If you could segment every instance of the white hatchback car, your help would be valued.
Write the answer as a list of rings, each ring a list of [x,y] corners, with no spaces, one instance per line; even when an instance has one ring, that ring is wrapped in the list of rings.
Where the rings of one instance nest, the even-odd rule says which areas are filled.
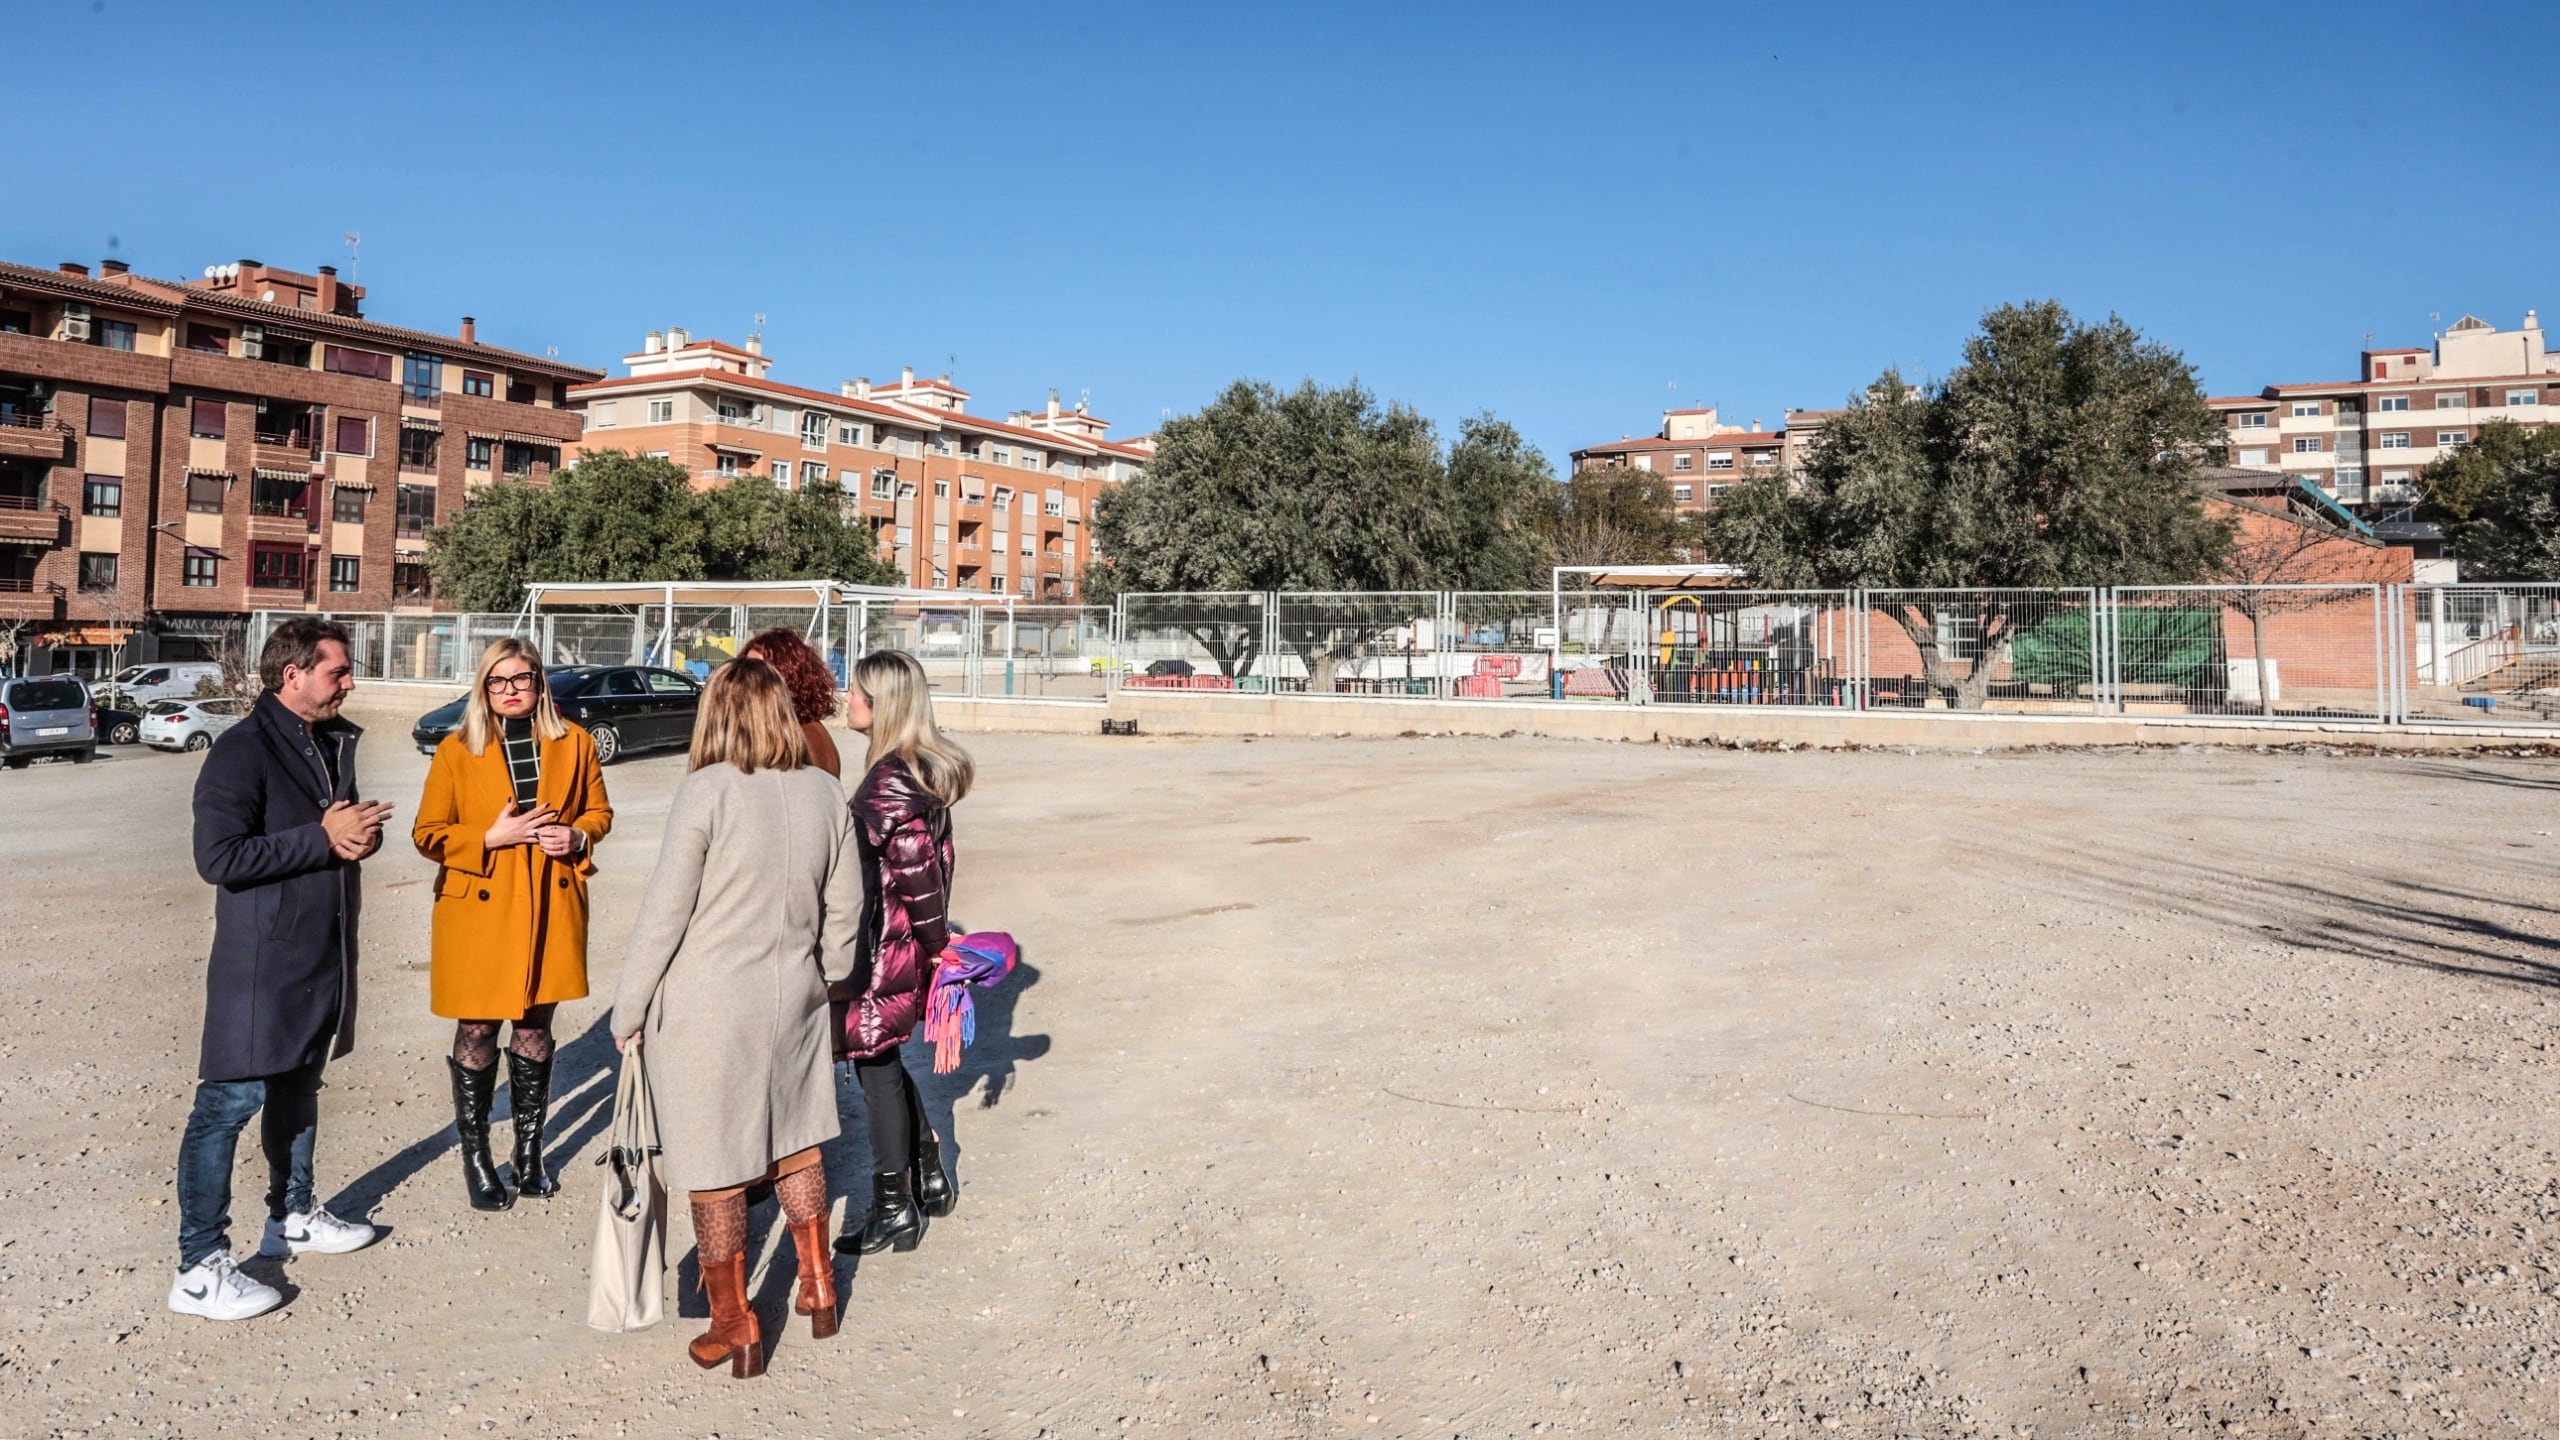
[[[202,751],[210,747],[215,736],[237,724],[249,714],[253,701],[234,698],[163,700],[152,702],[140,723],[140,741],[147,747],[166,750]]]

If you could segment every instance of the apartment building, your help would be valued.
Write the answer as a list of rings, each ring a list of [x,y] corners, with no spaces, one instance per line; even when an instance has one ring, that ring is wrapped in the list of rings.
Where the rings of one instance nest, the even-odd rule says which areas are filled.
[[[253,609],[382,610],[428,606],[424,531],[498,473],[547,474],[579,434],[566,391],[600,372],[479,343],[469,316],[454,336],[404,329],[365,317],[365,287],[341,281],[330,265],[305,275],[245,259],[181,282],[147,278],[116,261],[43,270],[0,261],[0,626],[15,626],[30,668],[99,671],[113,655],[127,661],[201,657]]]
[[[909,367],[893,385],[851,379],[830,392],[776,381],[759,337],[738,345],[674,329],[648,332],[640,351],[624,357],[626,375],[570,387],[569,401],[585,422],[576,453],[612,449],[671,460],[704,488],[754,475],[787,489],[832,482],[879,537],[882,549],[915,588],[969,590],[1058,602],[1075,601],[1082,570],[1094,557],[1089,520],[1103,487],[1132,478],[1151,453],[1150,441],[1114,442],[1083,402],[1063,411],[1054,391],[1041,412],[1012,412],[1001,422],[968,412],[970,393],[945,376],[919,379]]]
[[[2436,337],[2434,346],[2364,350],[2354,380],[2268,386],[2257,395],[2213,397],[2208,403],[2224,418],[2234,467],[2277,471],[2314,483],[2343,504],[2370,515],[2390,515],[2415,501],[2414,478],[2430,461],[2472,440],[2481,426],[2499,418],[2537,427],[2560,408],[2560,357],[2548,353],[2536,313],[2528,310],[2520,328],[2506,331],[2468,315]]]
[[[1664,411],[1660,430],[1655,435],[1593,445],[1571,452],[1571,471],[1576,475],[1590,469],[1617,466],[1652,472],[1668,480],[1675,508],[1703,512],[1731,485],[1756,474],[1791,463],[1786,431],[1763,431],[1755,418],[1747,427],[1723,423],[1715,407]]]

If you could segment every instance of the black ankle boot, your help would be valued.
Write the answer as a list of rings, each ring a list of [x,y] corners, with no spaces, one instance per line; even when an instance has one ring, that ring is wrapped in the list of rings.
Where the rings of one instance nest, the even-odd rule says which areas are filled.
[[[547,1121],[553,1060],[532,1060],[509,1049],[507,1059],[514,1138],[513,1162],[517,1192],[528,1197],[547,1198],[557,1194],[560,1186],[548,1170],[542,1151],[543,1132]]]
[[[515,1200],[502,1184],[489,1149],[489,1117],[495,1088],[496,1064],[474,1071],[449,1056],[456,1123],[468,1201],[475,1210],[498,1211],[510,1208]]]
[[[937,1136],[929,1127],[920,1125],[916,1132],[912,1177],[913,1195],[918,1207],[928,1216],[939,1218],[949,1215],[956,1206],[956,1186],[943,1165]]]
[[[867,1255],[894,1248],[901,1253],[914,1250],[920,1242],[926,1226],[925,1213],[914,1204],[909,1173],[902,1171],[874,1175],[874,1200],[867,1220],[858,1235],[838,1238],[835,1246],[839,1251]]]

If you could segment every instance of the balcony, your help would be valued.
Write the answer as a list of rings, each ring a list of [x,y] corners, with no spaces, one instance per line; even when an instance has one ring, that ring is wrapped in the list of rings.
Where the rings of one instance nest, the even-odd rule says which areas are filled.
[[[39,541],[48,544],[61,544],[68,508],[46,500],[41,494],[12,490],[0,492],[0,539]]]
[[[71,426],[39,410],[22,410],[0,407],[0,458],[60,462],[70,456],[75,434]]]
[[[252,462],[255,467],[308,471],[318,457],[313,431],[305,427],[279,431],[257,430],[252,437]]]

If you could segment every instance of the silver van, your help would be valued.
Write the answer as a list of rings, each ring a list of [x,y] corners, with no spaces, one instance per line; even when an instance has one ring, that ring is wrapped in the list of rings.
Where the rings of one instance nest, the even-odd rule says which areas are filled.
[[[67,673],[49,676],[0,679],[0,763],[11,769],[23,769],[39,755],[67,753],[79,764],[94,759],[98,742],[90,692],[79,677]]]

